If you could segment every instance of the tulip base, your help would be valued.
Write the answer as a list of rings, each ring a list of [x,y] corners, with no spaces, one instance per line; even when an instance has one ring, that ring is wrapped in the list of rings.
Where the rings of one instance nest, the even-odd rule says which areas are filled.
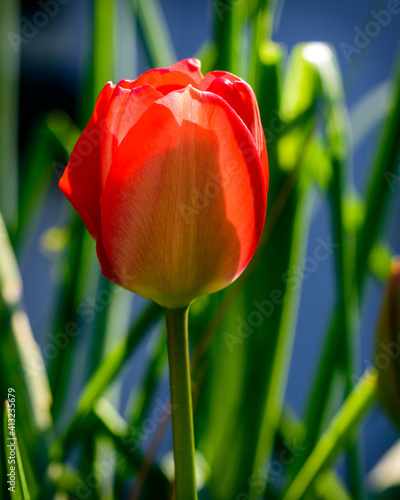
[[[165,309],[165,313],[167,325],[168,351],[172,418],[175,473],[175,482],[176,500],[197,500],[197,494],[195,468],[195,454],[191,390],[190,367],[188,339],[188,307],[174,310]]]

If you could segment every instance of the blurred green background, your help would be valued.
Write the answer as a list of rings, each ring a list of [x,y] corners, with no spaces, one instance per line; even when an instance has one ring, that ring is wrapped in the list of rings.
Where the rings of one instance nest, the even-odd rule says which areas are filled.
[[[200,494],[206,499],[281,498],[347,394],[373,360],[374,335],[391,255],[400,252],[400,182],[398,57],[400,8],[394,1],[320,3],[315,1],[220,0],[189,2],[170,0],[24,1],[2,0],[0,16],[0,209],[8,233],[1,229],[2,297],[0,302],[2,394],[11,386],[17,389],[17,430],[31,498],[129,498],[168,498],[171,437],[168,422],[154,417],[157,407],[166,405],[168,390],[164,327],[159,310],[142,299],[117,289],[100,275],[93,244],[82,224],[56,187],[77,138],[89,117],[98,93],[107,80],[133,79],[149,67],[170,65],[179,58],[198,56],[203,62],[203,72],[215,69],[230,70],[250,82],[257,94],[269,153],[271,180],[265,236],[252,268],[229,290],[195,302],[191,316],[196,442],[205,485]],[[338,476],[325,472],[306,489],[310,498],[363,498],[373,495],[365,477],[399,436],[377,405],[370,413],[354,447],[348,435],[332,461]],[[272,299],[275,290],[285,295],[285,303],[275,302],[271,315],[259,321],[257,303]],[[98,472],[116,449],[122,463],[111,460],[109,473]],[[281,449],[287,449],[296,460],[279,460]],[[17,289],[20,272],[24,291],[9,295],[9,287]],[[87,484],[91,473],[96,479],[94,488]],[[331,46],[306,44],[317,41],[327,42]],[[42,348],[36,353],[34,338]],[[239,332],[250,332],[245,340]]]

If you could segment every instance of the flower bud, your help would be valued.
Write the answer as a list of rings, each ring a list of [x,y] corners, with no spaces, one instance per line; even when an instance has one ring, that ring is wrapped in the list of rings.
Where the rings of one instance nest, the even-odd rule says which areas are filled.
[[[74,148],[66,170],[60,181],[60,188],[79,213],[97,243],[97,253],[104,275],[119,285],[172,309],[186,306],[198,296],[215,292],[227,286],[241,274],[253,255],[260,238],[265,218],[268,181],[268,165],[266,145],[256,98],[250,86],[240,78],[227,72],[213,71],[202,77],[199,60],[187,59],[170,67],[147,71],[134,81],[124,80],[115,85],[108,83],[101,92],[90,120]]]
[[[378,328],[376,349],[375,364],[379,372],[378,393],[378,398],[384,409],[395,425],[400,429],[400,258],[393,259],[393,261]]]

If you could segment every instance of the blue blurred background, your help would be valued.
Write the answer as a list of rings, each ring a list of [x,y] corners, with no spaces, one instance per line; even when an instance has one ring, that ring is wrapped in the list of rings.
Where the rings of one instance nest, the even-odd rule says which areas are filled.
[[[354,138],[356,142],[363,124],[358,121],[359,103],[367,94],[375,97],[376,124],[354,151],[353,175],[357,189],[363,191],[366,172],[379,130],[379,118],[385,109],[388,87],[387,82],[392,72],[400,31],[400,14],[392,15],[390,20],[369,42],[364,49],[349,56],[343,49],[343,44],[353,45],[358,28],[363,31],[372,17],[371,11],[379,12],[387,6],[388,1],[340,0],[333,2],[310,0],[286,0],[280,7],[273,40],[286,45],[289,51],[297,43],[305,41],[323,41],[331,43],[336,49],[344,81],[347,103],[350,111]],[[59,13],[44,26],[32,40],[21,46],[21,89],[20,93],[21,153],[26,146],[27,140],[39,118],[49,110],[56,108],[64,109],[78,121],[79,114],[77,93],[89,56],[88,51],[91,1],[87,0],[71,0],[60,7]],[[333,259],[321,263],[304,281],[296,339],[287,391],[287,400],[298,413],[302,413],[314,367],[333,296]],[[23,253],[21,264],[28,312],[36,338],[42,342],[46,335],[46,325],[44,321],[54,302],[51,283],[51,265],[40,249],[40,236],[47,229],[59,223],[62,216],[61,193],[56,189],[56,175],[53,189],[47,201],[47,210],[35,229],[32,248]],[[207,1],[161,0],[164,12],[178,58],[193,57],[211,33],[210,14],[213,4]],[[135,36],[127,1],[119,0],[119,8],[121,13],[118,34],[119,65],[116,71],[116,80],[126,78],[132,79],[147,68],[144,55],[131,50]],[[396,431],[377,408],[369,417],[364,430],[366,438],[366,466],[369,471],[382,455],[398,438]],[[360,374],[368,365],[368,360],[372,359],[373,337],[382,290],[378,283],[371,280],[362,313],[363,322],[360,326],[362,339],[362,363]],[[318,237],[327,240],[330,233],[328,210],[322,198],[316,202],[307,255],[312,255]],[[400,253],[400,202],[397,198],[394,216],[385,231],[394,253]],[[22,14],[28,19],[38,10],[38,3],[25,1]]]

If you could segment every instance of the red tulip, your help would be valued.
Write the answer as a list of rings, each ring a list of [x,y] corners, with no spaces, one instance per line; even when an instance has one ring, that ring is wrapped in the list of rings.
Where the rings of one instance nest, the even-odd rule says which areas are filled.
[[[219,70],[202,77],[199,60],[189,59],[178,62],[168,69],[155,69],[146,72],[134,81],[124,80],[116,85],[108,83],[100,93],[93,115],[76,144],[59,186],[78,212],[97,243],[97,252],[103,274],[117,284],[170,308],[185,306],[198,296],[220,290],[237,278],[247,266],[257,246],[264,225],[268,179],[268,162],[264,136],[255,95],[248,84],[234,75]]]

